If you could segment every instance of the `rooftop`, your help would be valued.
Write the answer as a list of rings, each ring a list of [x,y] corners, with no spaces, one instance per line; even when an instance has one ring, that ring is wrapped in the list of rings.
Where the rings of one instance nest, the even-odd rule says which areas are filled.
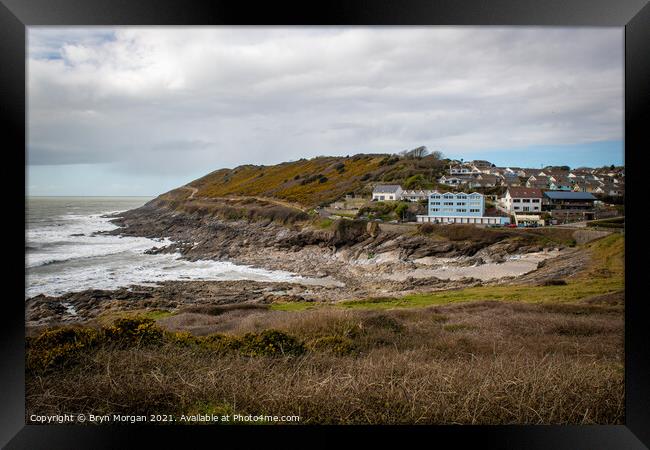
[[[516,198],[542,198],[543,195],[541,190],[536,188],[516,187],[509,187],[507,190],[510,194],[511,197]]]
[[[373,193],[396,193],[402,187],[399,185],[378,185],[373,189]]]
[[[564,200],[597,200],[591,193],[584,192],[564,191],[547,191],[543,193],[547,197],[551,199]]]

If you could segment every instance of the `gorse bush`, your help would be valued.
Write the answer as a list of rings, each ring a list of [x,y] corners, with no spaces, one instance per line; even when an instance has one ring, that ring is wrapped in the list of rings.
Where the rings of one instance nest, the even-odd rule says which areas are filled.
[[[142,346],[161,345],[163,342],[163,332],[161,328],[155,325],[154,319],[135,317],[137,318],[120,318],[115,321],[113,325],[104,329],[104,336],[106,341],[123,346]]]
[[[82,352],[97,346],[101,339],[101,333],[97,330],[90,328],[63,327],[61,328],[46,330],[37,337],[27,339],[26,360],[27,369],[34,371],[42,371],[74,362]]]
[[[199,338],[195,338],[198,340],[201,347],[217,353],[225,353],[239,350],[242,346],[242,342],[240,338],[221,334],[213,334]]]
[[[117,319],[113,325],[101,329],[74,327],[65,327],[46,330],[36,337],[28,337],[26,341],[26,367],[28,371],[36,373],[57,369],[77,363],[82,355],[87,354],[102,347],[120,349],[147,347],[153,348],[168,345],[193,349],[219,354],[231,353],[246,356],[298,356],[305,353],[306,349],[302,342],[290,335],[276,330],[267,330],[260,333],[249,333],[241,337],[219,334],[204,336],[195,336],[187,332],[166,332],[159,328],[152,319],[138,317]],[[332,351],[338,354],[346,354],[348,343],[342,341]]]
[[[169,343],[177,345],[181,347],[194,347],[200,344],[201,340],[195,336],[188,332],[184,331],[178,332],[164,332],[164,340]]]
[[[303,344],[294,337],[278,330],[266,330],[258,334],[252,333],[248,333],[241,338],[241,347],[238,349],[240,353],[250,356],[277,356],[281,355],[288,356],[299,356],[306,352]]]
[[[318,338],[310,344],[310,348],[315,351],[322,352],[328,352],[338,356],[351,355],[356,351],[353,341],[347,338],[339,336],[325,336]]]

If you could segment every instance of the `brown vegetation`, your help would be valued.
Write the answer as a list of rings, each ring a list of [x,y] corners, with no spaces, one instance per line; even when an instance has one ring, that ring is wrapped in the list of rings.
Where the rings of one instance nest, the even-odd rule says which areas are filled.
[[[414,159],[406,156],[375,154],[361,154],[350,157],[319,157],[284,163],[272,166],[245,165],[232,169],[219,169],[191,183],[191,187],[198,189],[197,197],[211,198],[234,195],[239,196],[259,196],[280,199],[311,207],[330,203],[342,197],[347,193],[369,194],[369,186],[373,183],[401,182],[415,176],[419,176],[420,184],[433,185],[437,177],[444,173],[445,165],[439,154]]]
[[[27,413],[53,414],[67,412],[143,414],[154,413],[180,414],[198,411],[233,411],[244,414],[300,414],[302,423],[372,424],[411,423],[447,424],[572,423],[623,423],[623,315],[621,306],[590,304],[541,305],[500,302],[475,302],[426,308],[381,311],[326,309],[289,312],[253,308],[192,314],[210,317],[212,324],[207,337],[199,338],[186,333],[165,333],[164,341],[155,345],[98,345],[77,351],[75,362],[43,372],[27,372]],[[278,342],[295,350],[288,354],[264,350]],[[159,321],[165,325],[172,316]]]

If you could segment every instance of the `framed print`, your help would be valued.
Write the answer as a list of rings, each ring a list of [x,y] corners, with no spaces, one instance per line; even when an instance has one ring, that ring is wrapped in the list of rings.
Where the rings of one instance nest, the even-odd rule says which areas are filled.
[[[645,1],[597,2],[334,2],[295,8],[287,4],[243,7],[231,2],[189,5],[171,1],[136,3],[2,0],[0,7],[0,90],[8,167],[7,239],[13,252],[24,251],[24,270],[7,259],[7,294],[3,345],[2,444],[8,448],[116,448],[156,439],[178,447],[197,438],[251,447],[252,440],[304,442],[315,439],[343,442],[356,435],[386,444],[414,438],[452,445],[504,448],[648,448],[648,356],[642,283],[641,191],[643,156],[647,143],[650,8]]]

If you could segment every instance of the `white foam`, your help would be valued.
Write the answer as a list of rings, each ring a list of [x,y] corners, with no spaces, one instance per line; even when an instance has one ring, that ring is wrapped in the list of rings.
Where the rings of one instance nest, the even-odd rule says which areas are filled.
[[[135,284],[147,284],[170,280],[241,280],[298,282],[305,279],[287,272],[265,270],[223,261],[189,261],[182,259],[180,253],[150,255],[143,252],[156,246],[167,245],[172,242],[166,239],[158,240],[138,237],[103,235],[92,235],[97,231],[109,231],[118,227],[99,215],[86,216],[71,214],[59,217],[59,224],[28,231],[28,246],[38,250],[26,252],[27,281],[26,298],[41,294],[55,296],[90,289],[114,289]]]
[[[59,271],[46,274],[40,274],[28,283],[27,297],[42,294],[54,296],[90,289],[114,289],[135,284],[148,284],[171,280],[241,280],[297,282],[303,278],[284,271],[272,271],[220,261],[188,261],[180,258],[181,254],[171,254],[149,255],[143,254],[138,257],[125,258],[108,256],[94,261],[92,265],[81,267],[66,267]]]
[[[31,268],[63,261],[121,253],[127,251],[141,253],[157,245],[167,245],[172,242],[165,239],[159,240],[137,237],[127,237],[108,235],[94,235],[95,232],[110,231],[119,228],[99,214],[87,216],[71,214],[59,217],[61,223],[35,229],[29,229],[27,233],[27,243],[38,251],[28,252],[26,259],[26,267]]]

